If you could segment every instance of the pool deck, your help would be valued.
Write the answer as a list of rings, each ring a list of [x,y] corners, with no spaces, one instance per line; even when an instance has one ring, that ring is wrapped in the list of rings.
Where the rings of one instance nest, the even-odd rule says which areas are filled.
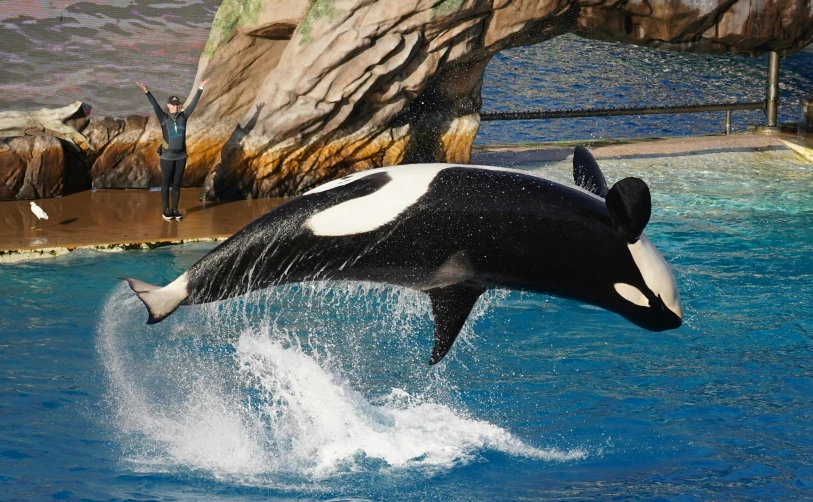
[[[550,143],[541,145],[512,145],[476,148],[472,155],[472,163],[503,166],[562,161],[572,157],[573,149],[578,144],[588,147],[596,159],[655,158],[719,153],[726,152],[753,152],[774,149],[791,149],[801,157],[813,163],[813,134],[809,134],[804,137],[793,134],[778,134],[743,133],[728,135],[675,137],[662,139],[636,139],[625,141],[597,141],[595,147],[589,142]]]
[[[282,203],[284,199],[243,200],[217,204],[203,204],[197,199],[199,188],[182,189],[179,207],[186,217],[180,222],[162,220],[160,213],[161,205],[159,192],[143,190],[102,190],[81,192],[64,197],[36,200],[51,218],[40,223],[41,230],[31,229],[36,222],[28,200],[0,202],[0,263],[56,256],[78,249],[93,249],[103,251],[117,251],[141,248],[145,249],[186,242],[224,240],[256,218]],[[786,134],[762,134],[748,133],[726,136],[687,137],[613,144],[591,150],[596,159],[664,157],[738,151],[762,151],[768,149],[790,149],[813,164],[813,139]],[[572,145],[537,145],[478,148],[472,155],[472,163],[505,166],[566,160],[572,153]]]
[[[0,202],[0,263],[62,255],[77,249],[92,249],[102,251],[118,251],[141,248],[145,249],[186,242],[224,240],[253,220],[282,203],[283,199],[244,200],[218,204],[201,204],[198,198],[199,188],[182,189],[179,207],[186,217],[181,221],[165,221],[161,216],[162,205],[159,191],[137,190],[108,190],[86,191],[63,197],[35,201],[50,217],[40,222],[41,231],[31,228],[36,222],[28,200]]]

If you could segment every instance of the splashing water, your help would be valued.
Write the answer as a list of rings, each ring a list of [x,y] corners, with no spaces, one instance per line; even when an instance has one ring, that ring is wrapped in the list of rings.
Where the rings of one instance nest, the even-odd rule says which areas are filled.
[[[585,458],[586,452],[579,448],[566,451],[532,447],[498,426],[470,416],[455,398],[454,386],[444,379],[444,365],[430,369],[426,364],[429,345],[417,341],[431,331],[429,302],[418,292],[360,283],[315,283],[281,287],[218,304],[185,308],[154,328],[142,328],[144,306],[122,285],[108,300],[99,326],[99,349],[110,380],[109,397],[127,460],[144,471],[204,471],[219,479],[249,484],[277,484],[280,477],[308,482],[350,472],[415,469],[431,474],[476,460],[482,452],[491,450],[518,457],[562,461]],[[505,296],[502,292],[486,294],[472,316],[482,316],[489,303]],[[460,338],[474,339],[468,327]],[[381,369],[397,369],[387,377]]]
[[[426,366],[432,343],[431,307],[425,295],[414,291],[363,283],[305,283],[274,288],[220,303],[183,308],[158,325],[146,328],[144,307],[123,284],[108,298],[99,327],[99,349],[109,377],[108,401],[112,403],[125,459],[142,472],[200,472],[205,476],[240,484],[284,487],[307,485],[352,474],[417,472],[431,475],[471,463],[490,452],[546,461],[565,461],[603,455],[600,442],[580,446],[558,449],[529,444],[489,420],[473,417],[457,385],[459,373],[452,378],[450,369],[465,372],[467,363],[473,359],[472,371],[484,372],[482,341],[472,329],[491,307],[507,299],[506,291],[489,291],[478,302],[451,353],[436,368]],[[725,163],[714,170],[691,167],[708,161],[707,156],[668,159],[671,166],[687,172],[677,185],[660,166],[605,159],[602,166],[610,179],[644,174],[657,196],[661,222],[655,230],[666,234],[688,214],[708,218],[726,218],[725,231],[737,230],[740,205],[745,206],[754,218],[762,218],[762,211],[791,217],[809,210],[809,196],[799,178],[808,179],[810,169],[788,161],[790,153],[770,152],[765,164],[744,164],[742,153],[718,154],[714,161]],[[546,175],[567,183],[571,167],[566,161],[545,168]],[[678,238],[661,242],[664,251],[678,257],[686,244]],[[710,193],[714,187],[747,193],[763,187],[758,198],[729,193],[725,199]],[[508,344],[504,357],[518,349]],[[480,402],[481,414],[492,404]],[[710,192],[689,189],[694,183]],[[761,179],[771,173],[768,185]]]

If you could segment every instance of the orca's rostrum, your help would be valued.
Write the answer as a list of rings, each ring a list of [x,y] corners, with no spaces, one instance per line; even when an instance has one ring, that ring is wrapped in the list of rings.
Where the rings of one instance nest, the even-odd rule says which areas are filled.
[[[265,214],[216,247],[177,279],[163,288],[134,279],[125,279],[147,307],[150,325],[164,319],[181,306],[227,299],[272,286],[299,281],[356,280],[394,284],[426,292],[432,301],[435,341],[429,364],[438,363],[450,349],[479,296],[489,288],[508,288],[555,295],[585,302],[615,312],[637,325],[655,332],[679,327],[683,319],[673,271],[642,231],[650,219],[651,203],[648,186],[638,178],[624,178],[609,189],[597,163],[586,149],[577,147],[574,157],[574,179],[578,185],[566,185],[516,170],[491,167],[444,164],[415,164],[364,171],[332,181],[293,199]]]

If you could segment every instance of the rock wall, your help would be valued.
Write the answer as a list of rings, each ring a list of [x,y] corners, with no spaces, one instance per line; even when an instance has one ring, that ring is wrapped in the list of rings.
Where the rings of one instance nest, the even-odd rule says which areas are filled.
[[[0,199],[30,199],[50,197],[63,194],[65,183],[63,150],[59,140],[53,136],[14,137],[7,140],[0,140]]]
[[[81,136],[88,147],[83,149],[69,139],[54,136],[51,131],[39,132],[35,135],[15,136],[0,138],[0,200],[45,198],[65,195],[92,188],[147,188],[160,185],[161,179],[157,147],[161,140],[161,133],[156,118],[134,115],[121,119],[108,117],[90,118],[78,113],[63,123]],[[208,170],[191,168],[184,176],[184,186],[200,186]]]
[[[0,138],[0,200],[45,198],[65,195],[92,188],[147,188],[161,183],[156,150],[161,131],[144,116],[131,116],[124,119],[102,118],[88,118],[83,116],[66,120],[65,124],[81,134],[89,142],[90,148],[79,148],[73,141],[47,134]]]
[[[621,3],[610,0],[419,0],[411,3],[391,0],[314,0],[278,61],[256,92],[254,104],[265,106],[247,110],[235,131],[222,148],[221,163],[213,168],[202,192],[204,198],[266,197],[298,194],[331,178],[359,170],[405,162],[449,161],[466,163],[479,126],[480,94],[483,72],[492,55],[507,48],[539,43],[568,31],[587,37],[690,52],[730,52],[757,55],[772,49],[786,55],[805,47],[813,38],[813,0],[752,2],[748,0],[633,0]]]

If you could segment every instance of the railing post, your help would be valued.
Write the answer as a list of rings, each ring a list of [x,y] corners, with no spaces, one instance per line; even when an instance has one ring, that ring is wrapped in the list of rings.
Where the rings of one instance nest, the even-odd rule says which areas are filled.
[[[731,127],[731,122],[732,110],[728,109],[729,110],[726,110],[725,133],[726,135],[730,135]]]
[[[768,70],[766,96],[766,107],[765,111],[767,120],[766,126],[770,128],[777,128],[777,123],[779,99],[779,76],[780,62],[778,52],[773,51],[769,53]]]
[[[804,133],[813,133],[813,96],[806,98],[802,98],[800,101],[800,115],[799,132]]]

